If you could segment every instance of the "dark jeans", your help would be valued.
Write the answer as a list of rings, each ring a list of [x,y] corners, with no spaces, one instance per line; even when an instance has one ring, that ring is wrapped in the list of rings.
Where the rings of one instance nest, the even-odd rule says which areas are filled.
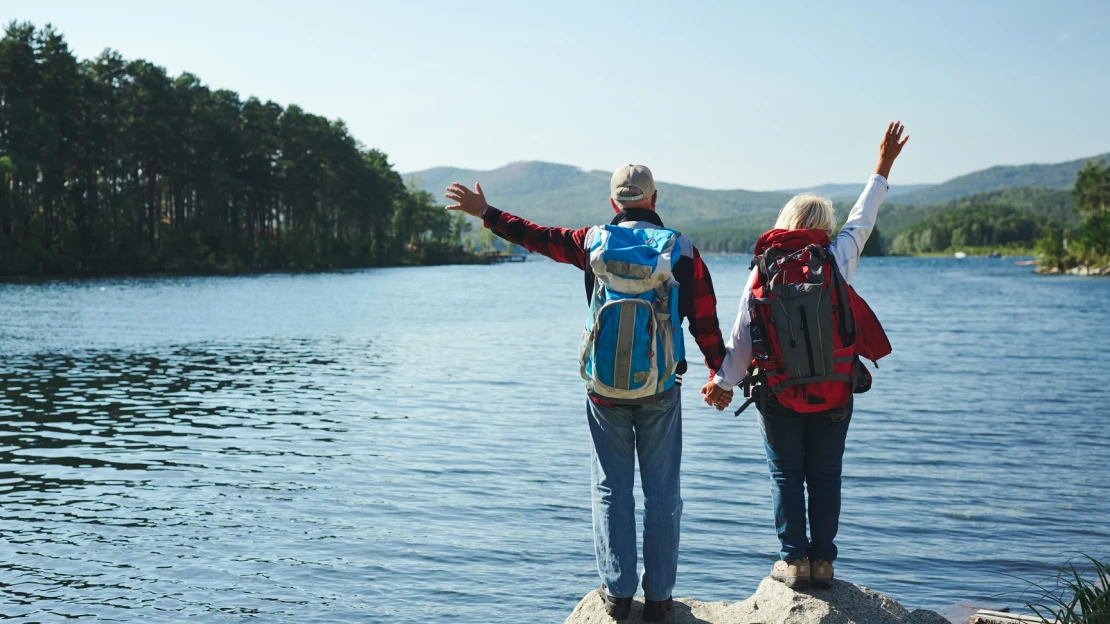
[[[807,558],[832,562],[837,556],[837,549],[834,543],[840,515],[842,461],[853,405],[850,401],[845,407],[815,415],[801,415],[770,404],[760,418],[771,477],[776,527],[781,546],[780,557],[785,561]],[[812,539],[807,539],[806,487],[809,495],[808,515]]]

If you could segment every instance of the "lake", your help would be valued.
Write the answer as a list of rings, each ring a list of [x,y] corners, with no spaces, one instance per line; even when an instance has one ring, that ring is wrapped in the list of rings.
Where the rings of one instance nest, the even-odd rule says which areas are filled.
[[[562,621],[581,597],[598,585],[591,542],[588,431],[575,351],[586,311],[580,272],[542,259],[524,264],[370,270],[323,274],[114,279],[0,285],[0,586],[3,616],[19,623],[84,618],[107,621],[458,622]],[[887,593],[911,608],[939,608],[963,599],[991,599],[1020,607],[1019,592],[1079,552],[1110,556],[1110,331],[1110,279],[1038,276],[1006,259],[865,258],[854,281],[888,329],[895,351],[875,373],[874,390],[858,398],[846,454],[838,577]],[[738,418],[702,406],[697,391],[705,368],[698,361],[685,392],[682,550],[676,595],[730,601],[746,598],[768,572],[777,552],[765,459],[753,409]],[[708,259],[719,292],[721,325],[731,327],[749,259],[719,255]]]

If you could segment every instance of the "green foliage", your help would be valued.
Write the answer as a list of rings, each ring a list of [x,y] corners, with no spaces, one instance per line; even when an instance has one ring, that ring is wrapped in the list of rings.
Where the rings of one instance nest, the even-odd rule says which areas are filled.
[[[1102,162],[1089,161],[1077,175],[1072,193],[1075,199],[1076,210],[1090,218],[1094,217],[1096,212],[1105,215],[1107,205],[1110,201],[1110,165],[1104,167]]]
[[[479,250],[486,253],[496,251],[497,245],[496,243],[497,237],[492,231],[484,227],[479,229],[478,234],[478,242]]]
[[[1044,593],[1036,602],[1027,603],[1027,607],[1045,623],[1066,624],[1110,624],[1110,564],[1099,561],[1089,556],[1084,556],[1093,570],[1087,571],[1069,561],[1052,580],[1051,587],[1036,583],[1032,584]]]
[[[692,240],[701,252],[716,253],[734,253],[751,254],[758,239],[770,226],[764,229],[722,226],[721,227],[690,228],[682,231]]]
[[[1110,261],[1110,214],[1103,214],[1091,215],[1077,230],[1072,247],[1077,259],[1084,264],[1103,264]]]
[[[1044,229],[1042,234],[1037,240],[1034,247],[1034,251],[1042,267],[1062,271],[1068,270],[1072,266],[1065,243],[1066,232],[1053,223],[1049,223]]]
[[[235,92],[210,89],[189,73],[173,78],[162,68],[142,60],[128,61],[108,50],[95,59],[78,63],[58,31],[12,22],[0,43],[0,275],[133,273],[153,271],[216,272],[275,269],[313,269],[462,260],[461,241],[468,225],[452,219],[425,192],[407,189],[383,153],[361,147],[341,122],[253,98],[243,101]]]
[[[1070,191],[1061,190],[1026,188],[1010,188],[1002,190],[972,195],[941,203],[927,206],[914,206],[894,204],[882,206],[880,217],[886,236],[893,238],[910,226],[929,219],[939,214],[972,206],[990,205],[1005,206],[1044,217],[1049,220],[1068,225],[1079,223]]]
[[[894,254],[909,254],[932,253],[980,247],[1031,247],[1047,221],[1044,217],[1026,212],[1007,206],[983,205],[973,205],[952,211],[943,212],[910,227],[898,234],[890,245]]]
[[[1047,229],[1037,244],[1038,261],[1042,269],[1064,270],[1080,265],[1095,267],[1110,265],[1110,214],[1107,210],[1107,205],[1110,201],[1110,166],[1103,166],[1099,163],[1090,162],[1078,173],[1072,193],[1077,212],[1085,216],[1080,224],[1066,230],[1057,228]]]

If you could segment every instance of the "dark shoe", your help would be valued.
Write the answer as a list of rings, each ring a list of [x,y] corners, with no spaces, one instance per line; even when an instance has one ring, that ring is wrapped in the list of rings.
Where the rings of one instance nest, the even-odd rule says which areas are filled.
[[[671,609],[673,601],[671,597],[661,601],[645,600],[642,619],[647,622],[662,622],[667,612]]]
[[[604,603],[607,614],[613,619],[618,621],[626,619],[629,615],[633,599],[632,597],[619,598],[611,596],[607,593],[605,585],[602,584],[599,591],[600,596]]]

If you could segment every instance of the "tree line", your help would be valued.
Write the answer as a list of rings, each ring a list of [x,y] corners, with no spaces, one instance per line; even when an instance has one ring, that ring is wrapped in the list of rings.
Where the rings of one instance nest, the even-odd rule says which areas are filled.
[[[110,49],[91,60],[78,61],[57,29],[11,22],[0,41],[0,275],[172,272],[234,272],[252,270],[337,268],[440,262],[473,258],[461,249],[470,224],[445,212],[429,193],[408,188],[382,152],[359,144],[342,122],[252,97],[244,100],[235,91],[211,89],[190,73],[171,78],[163,68],[143,60],[126,60]]]
[[[891,243],[892,254],[908,255],[980,248],[996,249],[1030,247],[1048,221],[1045,217],[1002,205],[973,205],[941,213],[909,227],[898,234]]]
[[[1110,214],[1107,209],[1110,199],[1110,163],[1089,161],[1078,174],[1072,193],[1076,210],[1082,215],[1083,222],[1075,227],[1062,227],[1051,223],[1036,242],[1040,266],[1063,271],[1081,265],[1091,267],[1110,267]]]

